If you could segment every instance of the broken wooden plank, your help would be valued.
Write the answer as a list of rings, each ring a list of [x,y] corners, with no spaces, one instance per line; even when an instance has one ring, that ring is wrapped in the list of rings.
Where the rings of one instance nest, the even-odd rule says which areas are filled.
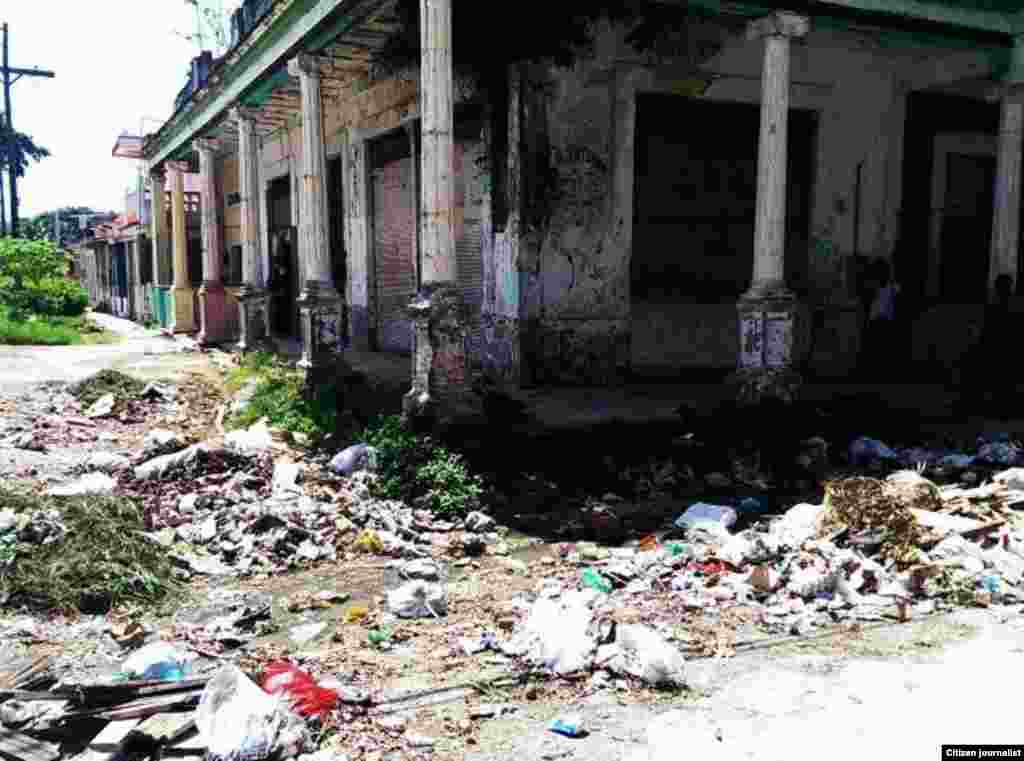
[[[22,733],[4,729],[0,729],[0,756],[9,761],[53,761],[61,757],[60,749],[58,745],[41,741]]]

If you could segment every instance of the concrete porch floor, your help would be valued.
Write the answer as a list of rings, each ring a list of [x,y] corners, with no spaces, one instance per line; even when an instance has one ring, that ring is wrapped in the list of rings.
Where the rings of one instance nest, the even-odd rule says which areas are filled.
[[[549,387],[522,389],[512,394],[523,402],[539,428],[547,430],[575,429],[616,422],[636,425],[679,423],[676,409],[684,402],[700,412],[712,409],[726,399],[727,387],[707,377],[699,382],[637,382],[618,387]],[[882,384],[813,382],[804,387],[803,396],[808,401],[830,406],[848,400],[851,405],[866,411],[863,435],[881,435],[872,432],[897,421],[914,429],[905,431],[904,436],[947,434],[973,435],[1003,431],[1024,430],[1024,414],[1018,413],[1016,419],[992,420],[980,415],[963,416],[954,407],[959,394],[942,384]],[[412,361],[409,355],[349,350],[344,354],[348,364],[367,379],[382,413],[398,413],[401,408],[401,397],[408,390]],[[290,338],[275,338],[275,345],[280,354],[296,359],[300,353],[299,340]]]

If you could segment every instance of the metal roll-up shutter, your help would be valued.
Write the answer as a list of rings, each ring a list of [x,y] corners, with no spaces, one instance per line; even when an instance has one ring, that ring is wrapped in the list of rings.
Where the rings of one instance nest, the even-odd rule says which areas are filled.
[[[379,350],[387,352],[411,352],[413,343],[412,325],[405,311],[415,292],[416,283],[414,255],[415,245],[415,214],[412,183],[414,175],[407,138],[404,151],[396,141],[390,141],[375,152],[373,179],[373,200],[375,283],[377,314],[376,340]]]
[[[479,357],[482,339],[480,316],[483,297],[483,273],[481,207],[482,197],[477,165],[483,146],[479,141],[462,141],[455,143],[454,157],[456,184],[455,192],[456,248],[458,267],[458,285],[470,316],[468,349],[471,357]]]

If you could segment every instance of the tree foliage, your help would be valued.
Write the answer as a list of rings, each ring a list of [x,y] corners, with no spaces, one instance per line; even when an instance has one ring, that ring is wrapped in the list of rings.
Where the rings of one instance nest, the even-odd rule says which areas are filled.
[[[32,162],[37,162],[51,155],[48,149],[39,145],[27,134],[14,130],[15,140],[15,146],[14,167],[16,176],[20,178],[24,176],[26,167]],[[0,114],[0,169],[9,170],[9,163],[6,148],[9,134],[4,117]]]
[[[100,211],[84,206],[69,206],[41,213],[22,223],[22,233],[24,237],[35,240],[52,240],[63,246],[79,242],[84,238],[85,231],[80,226],[80,216],[85,215],[91,217],[112,218],[115,214]],[[55,225],[55,212],[60,221],[60,239],[57,240]]]
[[[74,316],[83,312],[87,304],[87,296],[79,283],[68,280],[69,256],[50,241],[6,237],[0,239],[0,296],[5,307],[21,317],[33,313],[40,314]]]

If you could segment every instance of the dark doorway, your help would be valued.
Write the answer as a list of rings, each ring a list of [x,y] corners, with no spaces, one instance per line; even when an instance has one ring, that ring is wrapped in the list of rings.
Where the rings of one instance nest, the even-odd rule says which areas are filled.
[[[896,254],[894,275],[901,288],[901,309],[908,317],[924,311],[933,300],[926,291],[930,276],[933,213],[932,184],[935,168],[935,139],[938,134],[957,133],[997,135],[999,125],[999,105],[971,98],[934,93],[917,92],[908,94],[904,146],[901,233],[902,244]],[[973,224],[962,218],[950,225],[948,244],[946,225],[941,231],[942,262],[951,257],[983,258],[987,270],[992,219],[992,187],[984,191],[984,208],[988,209],[986,218]],[[953,292],[965,292],[956,283],[956,271],[962,265],[954,262],[947,268],[944,263],[937,274],[940,285],[939,303],[953,297],[945,294],[948,283]],[[961,157],[966,161],[952,160],[947,166],[947,171],[964,173],[965,177],[970,176],[971,192],[978,188],[980,167],[971,165],[972,157]],[[949,174],[946,186],[959,197],[964,195],[956,188],[954,176]],[[970,299],[976,303],[984,300],[984,292]],[[976,285],[967,285],[966,292],[976,290]],[[967,270],[971,270],[970,263],[963,263]]]
[[[329,233],[329,239],[332,267],[332,278],[335,286],[341,293],[345,293],[346,283],[346,256],[344,236],[344,206],[342,160],[340,156],[330,159],[327,163],[327,173],[328,177],[327,196]]]
[[[994,184],[996,169],[995,157],[959,154],[949,154],[947,158],[946,191],[940,242],[941,254],[941,300],[948,303],[978,303],[986,300],[990,263],[990,248],[994,207]]]
[[[760,104],[712,102],[695,98],[665,95],[638,95],[636,120],[634,222],[631,261],[631,301],[633,313],[634,369],[664,363],[664,367],[725,367],[734,365],[738,342],[734,304],[749,285],[753,270]],[[786,280],[798,292],[806,281],[818,113],[792,109],[789,114],[787,187]]]
[[[299,336],[299,317],[297,305],[299,286],[298,255],[295,232],[292,222],[291,195],[291,181],[288,175],[269,182],[267,194],[268,212],[268,239],[270,247],[270,271],[268,279],[272,299],[271,310],[271,328],[277,335],[293,337]]]

